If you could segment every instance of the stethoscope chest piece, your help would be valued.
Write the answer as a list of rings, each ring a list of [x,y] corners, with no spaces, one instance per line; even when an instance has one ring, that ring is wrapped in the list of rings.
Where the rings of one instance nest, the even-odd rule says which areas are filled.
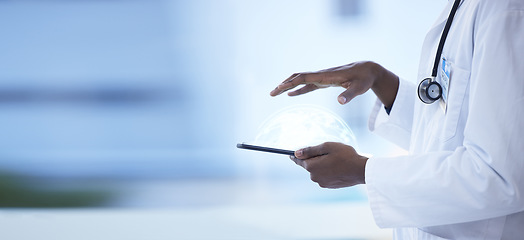
[[[418,87],[418,95],[421,101],[427,104],[430,104],[441,98],[442,94],[442,87],[432,76],[421,81]]]

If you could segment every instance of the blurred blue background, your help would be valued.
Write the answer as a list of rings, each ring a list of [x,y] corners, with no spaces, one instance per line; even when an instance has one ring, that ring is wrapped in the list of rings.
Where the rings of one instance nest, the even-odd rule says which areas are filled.
[[[362,188],[336,190],[323,190],[310,181],[307,173],[285,157],[236,149],[236,143],[253,140],[261,123],[273,113],[285,107],[304,103],[321,105],[334,111],[344,118],[355,133],[361,152],[376,155],[403,154],[400,150],[368,132],[367,120],[374,98],[371,92],[345,106],[339,106],[335,99],[342,89],[329,89],[294,98],[284,96],[269,98],[269,91],[294,72],[318,70],[361,60],[372,60],[415,82],[420,49],[425,33],[447,1],[421,0],[390,1],[384,0],[313,0],[288,1],[190,0],[0,0],[0,168],[6,188],[22,197],[5,203],[1,206],[62,206],[59,199],[70,193],[95,195],[92,201],[64,205],[125,207],[202,206],[225,204],[354,201],[365,201],[365,193]],[[50,204],[40,204],[37,195],[45,193]]]

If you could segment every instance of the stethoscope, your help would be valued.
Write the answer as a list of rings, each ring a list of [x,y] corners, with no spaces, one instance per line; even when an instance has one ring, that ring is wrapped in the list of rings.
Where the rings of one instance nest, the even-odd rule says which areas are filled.
[[[448,18],[438,46],[431,77],[426,78],[421,81],[418,87],[418,95],[421,101],[427,104],[431,104],[442,97],[442,87],[436,80],[437,73],[440,60],[444,45],[451,26],[452,22],[461,0],[455,0],[455,1]]]

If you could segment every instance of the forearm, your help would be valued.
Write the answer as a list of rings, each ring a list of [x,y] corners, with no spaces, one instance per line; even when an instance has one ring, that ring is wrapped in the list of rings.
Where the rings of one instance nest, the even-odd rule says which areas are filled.
[[[371,159],[367,162],[366,171],[366,181],[371,208],[380,227],[420,227],[441,225],[459,222],[469,222],[511,214],[523,210],[523,199],[517,196],[521,189],[518,175],[522,170],[513,164],[505,170],[499,171],[487,163],[486,159],[480,158],[466,147],[461,147],[453,151],[443,151],[417,155],[383,159]],[[438,168],[429,169],[427,166],[446,166]]]

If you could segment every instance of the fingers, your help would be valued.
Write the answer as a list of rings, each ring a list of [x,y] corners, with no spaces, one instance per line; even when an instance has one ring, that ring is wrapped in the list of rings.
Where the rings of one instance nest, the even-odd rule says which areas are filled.
[[[292,161],[296,163],[294,164],[296,164],[304,168],[308,167],[307,166],[307,162],[303,160],[299,159],[294,156],[289,156]]]
[[[312,158],[304,160],[296,158],[295,156],[290,156],[290,159],[296,163],[294,164],[296,164],[302,167],[308,171],[310,171],[312,167],[310,167],[316,165],[317,161],[321,160],[321,158],[322,156]]]
[[[294,73],[296,74],[293,74],[285,80],[273,90],[270,93],[271,96],[276,96],[284,92],[297,86],[301,84],[300,82],[301,78],[297,78],[302,74],[298,73]]]
[[[318,85],[326,84],[324,82],[328,82],[326,76],[327,73],[319,72],[312,72],[308,73],[296,73],[292,75],[285,80],[273,90],[270,93],[271,96],[276,96],[280,94],[296,87],[303,84],[307,84],[306,86],[300,89],[290,93],[289,96],[295,96],[303,94],[309,92],[313,91],[319,88]]]
[[[315,90],[319,89],[319,87],[313,84],[308,84],[303,87],[299,89],[288,93],[289,96],[296,96],[304,94]]]

